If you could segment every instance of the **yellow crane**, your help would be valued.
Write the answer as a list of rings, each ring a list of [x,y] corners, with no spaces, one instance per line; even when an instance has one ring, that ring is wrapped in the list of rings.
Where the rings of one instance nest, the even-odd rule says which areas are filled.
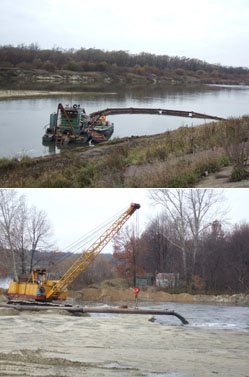
[[[65,300],[68,292],[68,287],[88,266],[99,254],[103,249],[114,237],[135,211],[140,208],[140,205],[136,203],[131,203],[130,207],[117,218],[91,246],[84,250],[81,254],[59,280],[46,280],[46,269],[34,269],[31,273],[27,281],[11,282],[9,287],[8,294],[10,298],[29,299],[40,301]]]

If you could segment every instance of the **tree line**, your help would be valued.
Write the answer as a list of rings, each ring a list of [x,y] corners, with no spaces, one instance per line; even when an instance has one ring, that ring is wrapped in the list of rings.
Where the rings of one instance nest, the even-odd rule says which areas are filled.
[[[140,235],[133,227],[127,227],[120,231],[114,241],[114,251],[112,256],[103,254],[97,257],[95,261],[73,282],[73,288],[78,289],[84,286],[99,283],[103,280],[119,276],[125,279],[132,286],[136,286],[136,277],[141,274],[174,273],[180,275],[180,289],[188,292],[219,293],[249,292],[249,223],[236,224],[228,227],[226,220],[228,213],[223,192],[219,190],[205,189],[158,189],[149,191],[152,208],[158,207],[161,211],[154,215]],[[18,281],[20,275],[29,274],[35,267],[46,268],[51,279],[57,279],[71,266],[78,255],[67,253],[59,252],[52,241],[51,225],[45,212],[33,207],[29,207],[24,196],[19,196],[14,190],[0,189],[0,277],[11,276],[14,280]]]
[[[249,239],[249,223],[236,225],[225,230],[225,223],[224,198],[221,192],[214,190],[174,190],[164,189],[150,191],[152,203],[161,205],[162,211],[157,217],[152,219],[140,237],[135,237],[132,229],[123,231],[115,240],[114,251],[114,258],[116,269],[120,276],[129,279],[134,283],[138,274],[152,273],[155,277],[156,273],[180,273],[181,288],[191,292],[218,293],[249,292],[249,253],[248,249]]]
[[[52,227],[47,215],[44,211],[40,210],[34,206],[29,206],[25,195],[19,195],[15,190],[5,189],[0,189],[0,278],[12,277],[14,281],[19,281],[20,278],[27,278],[34,268],[45,268],[48,274],[48,278],[56,280],[60,278],[80,255],[69,252],[59,252],[53,239]],[[89,267],[75,281],[72,286],[75,289],[79,289],[84,286],[100,282],[113,277],[114,273],[110,261],[113,256],[99,255]]]
[[[197,73],[201,76],[207,74],[215,77],[222,74],[239,75],[248,75],[249,71],[248,67],[241,67],[223,66],[219,64],[211,64],[201,60],[193,58],[163,55],[157,55],[146,52],[142,52],[138,54],[132,54],[127,51],[120,50],[118,51],[107,51],[95,48],[65,49],[58,48],[48,49],[40,49],[37,44],[32,43],[28,46],[23,44],[16,47],[9,45],[4,45],[0,46],[0,67],[18,67],[24,69],[44,69],[52,72],[63,69],[67,70],[87,72],[91,71],[120,73],[127,72],[132,72],[140,74],[149,74],[164,75],[173,71],[179,76],[184,75],[185,71]]]

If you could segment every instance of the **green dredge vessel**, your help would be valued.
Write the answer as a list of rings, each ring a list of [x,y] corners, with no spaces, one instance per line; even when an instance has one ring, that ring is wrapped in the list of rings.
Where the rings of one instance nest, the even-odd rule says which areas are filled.
[[[107,121],[105,116],[93,116],[87,115],[84,108],[79,105],[75,104],[72,106],[66,105],[65,107],[60,103],[57,108],[57,112],[50,114],[50,121],[42,140],[45,145],[48,143],[65,144],[73,143],[74,144],[86,144],[90,141],[97,142],[103,142],[109,140],[114,130],[114,126],[112,122]]]

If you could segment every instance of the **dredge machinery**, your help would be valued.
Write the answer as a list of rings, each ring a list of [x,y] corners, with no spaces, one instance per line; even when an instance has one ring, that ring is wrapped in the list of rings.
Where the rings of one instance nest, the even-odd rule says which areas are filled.
[[[81,253],[79,257],[75,261],[68,269],[59,280],[47,280],[47,274],[46,269],[34,269],[26,280],[22,279],[18,281],[10,282],[8,293],[8,296],[12,299],[17,299],[24,300],[22,299],[44,302],[48,302],[61,300],[62,301],[67,298],[68,290],[68,286],[91,264],[104,248],[115,236],[127,221],[135,212],[136,210],[140,208],[140,205],[135,203],[131,203],[130,207],[117,218],[97,239],[94,243]]]

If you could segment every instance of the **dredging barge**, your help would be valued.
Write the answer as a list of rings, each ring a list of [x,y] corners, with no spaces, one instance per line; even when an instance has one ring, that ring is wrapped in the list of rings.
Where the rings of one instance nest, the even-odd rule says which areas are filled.
[[[133,114],[142,114],[161,115],[204,119],[220,121],[225,119],[220,117],[199,113],[192,111],[188,111],[154,108],[135,108],[131,107],[125,108],[108,108],[94,112],[87,115],[85,109],[76,104],[72,106],[66,105],[65,107],[60,103],[57,108],[57,112],[50,114],[50,123],[42,139],[44,144],[50,143],[52,142],[58,144],[67,144],[71,143],[76,144],[86,144],[90,141],[97,143],[108,141],[114,132],[114,124],[106,120],[106,116],[110,115]]]
[[[66,105],[65,107],[60,103],[57,108],[57,112],[50,114],[50,121],[49,126],[43,136],[42,140],[44,144],[50,143],[52,142],[58,144],[67,144],[71,143],[76,144],[87,144],[90,140],[96,143],[107,141],[111,136],[114,130],[114,124],[108,121],[104,115],[92,116],[86,114],[85,109],[76,104],[72,106]]]

